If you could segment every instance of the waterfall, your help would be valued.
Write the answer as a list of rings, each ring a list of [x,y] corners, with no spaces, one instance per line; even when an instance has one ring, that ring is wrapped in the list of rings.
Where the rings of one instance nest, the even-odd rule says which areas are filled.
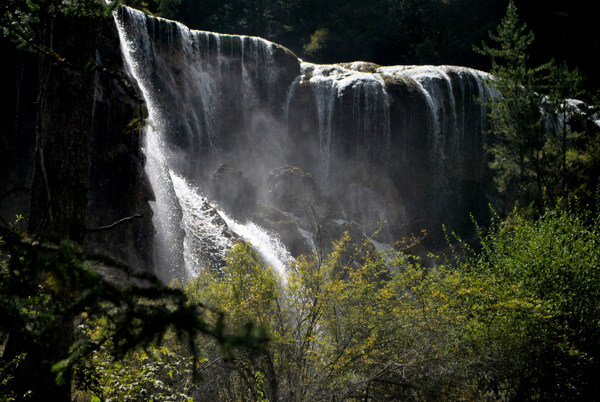
[[[201,269],[220,270],[224,265],[224,256],[239,238],[251,243],[283,277],[291,256],[286,247],[312,252],[316,248],[308,229],[317,217],[336,237],[340,219],[359,226],[357,233],[371,233],[383,219],[389,228],[383,238],[371,239],[376,248],[416,229],[405,222],[431,222],[437,226],[457,208],[466,208],[455,195],[464,183],[484,182],[485,169],[482,134],[486,127],[486,107],[483,102],[489,95],[485,73],[466,68],[446,66],[405,66],[383,67],[364,62],[323,65],[302,62],[287,49],[260,38],[191,30],[176,22],[150,16],[126,7],[119,7],[115,13],[124,58],[146,101],[149,113],[143,149],[147,159],[146,171],[156,198],[152,203],[155,232],[154,250],[161,280],[194,278]],[[303,173],[280,176],[285,180],[300,180],[279,186],[289,192],[273,197],[267,177],[287,166],[286,171]],[[311,212],[301,210],[299,188],[310,193]],[[214,173],[222,166],[229,166],[231,184]],[[482,193],[480,205],[488,205]],[[325,245],[334,238],[320,241]]]
[[[148,108],[148,124],[145,130],[144,152],[147,158],[146,170],[155,195],[152,207],[154,215],[156,260],[159,266],[159,277],[167,283],[173,278],[186,279],[197,275],[200,269],[206,268],[215,270],[221,268],[225,253],[235,244],[231,236],[223,232],[224,223],[209,206],[206,198],[182,174],[194,170],[187,158],[198,158],[201,151],[218,153],[219,108],[220,104],[219,92],[229,78],[227,74],[235,69],[236,59],[224,54],[224,42],[228,40],[229,56],[238,47],[241,57],[240,75],[242,84],[237,88],[243,96],[243,102],[251,107],[260,102],[259,90],[274,86],[273,75],[257,75],[258,67],[274,63],[270,44],[257,38],[228,36],[199,31],[191,31],[180,24],[159,19],[149,20],[143,12],[120,6],[115,16],[124,56],[131,75],[135,78],[142,92]],[[227,224],[233,230],[239,230],[245,240],[254,241],[253,234],[261,239],[257,247],[265,259],[282,273],[287,262],[285,251],[268,233],[255,226],[250,228],[228,219]],[[161,45],[151,39],[161,29],[169,52],[161,58]],[[278,247],[279,253],[267,252]]]
[[[200,191],[183,178],[171,172],[171,176],[176,194],[182,209],[182,218],[181,223],[185,233],[183,245],[183,254],[186,266],[187,276],[196,277],[203,268],[216,272],[223,268],[227,252],[235,245],[235,240],[227,230],[227,224],[220,213],[209,204],[207,199],[201,195]],[[229,225],[230,229],[236,230]]]
[[[159,106],[152,95],[153,88],[149,85],[148,72],[145,68],[145,63],[149,63],[153,57],[153,48],[146,30],[145,15],[139,11],[121,7],[120,11],[130,13],[128,34],[121,18],[116,18],[118,30],[125,60],[131,74],[136,80],[146,102],[148,110],[148,123],[144,132],[145,141],[143,149],[147,158],[146,169],[156,200],[151,204],[153,212],[153,223],[156,231],[154,245],[155,259],[162,269],[158,276],[167,283],[171,278],[181,278],[183,265],[181,250],[180,212],[178,202],[171,182],[167,159],[164,153],[164,140],[165,118]],[[136,42],[134,47],[134,37]]]
[[[318,117],[318,124],[319,146],[321,159],[322,183],[326,181],[329,170],[331,145],[331,140],[334,122],[333,117],[334,115],[335,105],[338,95],[338,81],[330,77],[327,71],[324,71],[324,66],[317,66],[303,63],[303,75],[307,75],[308,70],[315,75],[310,78],[317,107]]]
[[[447,74],[440,68],[429,66],[422,66],[409,69],[403,72],[404,75],[413,79],[420,85],[427,100],[431,110],[433,126],[432,137],[432,158],[442,167],[446,158],[445,151],[445,142],[447,138],[455,135],[457,130],[456,119],[456,106],[451,81]]]
[[[257,250],[265,262],[275,270],[284,282],[287,276],[286,271],[292,257],[285,247],[278,238],[259,226],[251,222],[241,223],[228,216],[225,212],[219,211],[220,214],[231,229]]]
[[[331,157],[332,137],[336,130],[335,122],[337,106],[348,92],[352,99],[351,118],[357,145],[354,151],[359,152],[359,146],[366,147],[367,151],[371,152],[377,143],[383,147],[378,147],[380,157],[385,158],[385,154],[390,144],[390,134],[389,98],[382,75],[359,71],[339,65],[319,65],[308,63],[302,63],[302,76],[312,87],[318,114],[318,128],[322,169],[322,183],[326,183],[331,163]]]

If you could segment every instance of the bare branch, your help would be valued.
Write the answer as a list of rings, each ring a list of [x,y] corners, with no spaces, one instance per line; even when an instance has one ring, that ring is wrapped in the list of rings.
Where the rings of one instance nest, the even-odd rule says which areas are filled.
[[[143,214],[136,213],[136,214],[123,218],[109,225],[103,226],[96,228],[91,228],[87,229],[88,232],[92,232],[93,233],[111,229],[118,225],[132,220],[138,218],[142,218]]]

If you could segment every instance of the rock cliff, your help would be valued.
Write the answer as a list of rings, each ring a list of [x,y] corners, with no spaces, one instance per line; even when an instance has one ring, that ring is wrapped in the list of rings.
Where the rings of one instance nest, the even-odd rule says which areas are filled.
[[[185,278],[203,265],[222,267],[224,251],[235,237],[215,215],[221,211],[242,223],[251,221],[277,234],[295,255],[326,247],[346,229],[359,238],[371,238],[378,246],[427,229],[431,235],[425,240],[428,247],[442,246],[441,224],[468,234],[471,213],[485,221],[489,198],[492,194],[483,143],[487,127],[484,101],[489,95],[485,73],[467,68],[447,66],[405,66],[385,67],[365,62],[319,65],[303,62],[287,49],[263,39],[190,30],[178,23],[154,17],[120,6],[113,20],[103,21],[98,40],[94,122],[87,228],[104,227],[125,217],[144,215],[106,230],[90,231],[85,239],[90,248],[118,258],[147,271],[156,263],[161,279]],[[37,118],[37,56],[16,51],[5,43],[11,73],[1,78],[8,83],[10,107],[2,110],[0,160],[5,175],[0,185],[2,219],[9,221],[15,213],[26,214]],[[208,231],[197,227],[208,223],[216,225]]]
[[[85,243],[91,251],[103,253],[128,263],[137,269],[147,271],[153,269],[151,248],[153,235],[152,214],[148,201],[154,197],[144,171],[145,159],[141,145],[142,125],[135,125],[136,120],[144,116],[145,104],[139,88],[125,68],[117,30],[112,17],[101,21],[97,39],[94,105],[93,112],[92,155],[89,163],[91,167],[87,214]],[[3,176],[0,182],[0,216],[6,222],[12,222],[17,213],[29,217],[30,197],[38,122],[43,118],[51,121],[52,116],[40,116],[38,101],[40,94],[40,55],[18,50],[9,42],[0,43],[5,59],[6,75],[2,76],[5,100],[0,119],[0,154]],[[104,230],[95,230],[135,214],[140,217]],[[47,161],[52,164],[70,163],[66,161]],[[64,186],[72,185],[65,181]]]

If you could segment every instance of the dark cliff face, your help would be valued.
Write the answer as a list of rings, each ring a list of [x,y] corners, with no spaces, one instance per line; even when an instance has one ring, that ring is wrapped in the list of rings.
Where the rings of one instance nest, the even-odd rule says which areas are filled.
[[[113,19],[109,18],[102,24],[97,55],[99,64],[109,71],[97,73],[97,79],[94,114],[94,128],[91,180],[87,227],[94,228],[109,225],[123,218],[138,214],[142,216],[108,230],[88,234],[87,240],[89,245],[93,250],[106,253],[130,264],[134,267],[152,272],[153,266],[152,241],[153,237],[152,212],[148,202],[154,197],[144,170],[145,158],[142,149],[144,119],[147,114],[143,97],[136,83],[125,68],[117,31]]]
[[[101,21],[98,31],[96,58],[98,68],[95,74],[95,90],[92,114],[93,120],[90,166],[86,228],[93,229],[109,225],[125,217],[139,214],[143,216],[109,229],[95,232],[91,230],[86,231],[84,242],[91,251],[103,253],[123,261],[140,270],[152,270],[152,259],[151,246],[153,230],[148,200],[152,198],[152,192],[144,173],[144,157],[141,150],[141,126],[131,127],[132,120],[143,114],[144,102],[135,82],[128,76],[124,67],[117,31],[112,17]],[[3,96],[8,107],[3,107],[1,117],[0,154],[3,176],[0,182],[0,215],[4,221],[11,222],[17,213],[27,218],[30,214],[30,194],[32,183],[37,126],[39,121],[52,121],[52,115],[42,116],[38,105],[40,87],[39,55],[17,50],[11,42],[1,42],[2,53],[10,56],[5,59],[8,74],[1,76],[7,90]],[[58,96],[67,96],[73,101],[73,95],[58,91]],[[50,164],[70,163],[64,161],[46,161]],[[71,186],[66,181],[63,186]]]
[[[485,222],[488,202],[494,193],[484,150],[484,134],[487,129],[486,109],[482,102],[488,94],[483,73],[459,67],[408,66],[386,67],[361,62],[327,66],[304,66],[304,74],[289,103],[288,119],[290,138],[294,144],[289,155],[289,162],[309,172],[317,179],[327,196],[339,202],[344,219],[353,220],[360,224],[368,235],[384,222],[378,238],[389,243],[426,228],[430,235],[426,240],[427,246],[444,246],[442,223],[463,234],[473,229],[469,214]]]
[[[255,37],[229,35],[189,30],[180,24],[159,18],[147,17],[136,11],[123,7],[118,10],[120,21],[134,43],[132,50],[139,76],[150,89],[155,109],[155,117],[169,149],[169,168],[206,182],[223,162],[235,167],[238,160],[247,158],[251,153],[278,158],[286,128],[282,125],[281,116],[288,89],[300,72],[299,60],[287,49]],[[192,154],[202,157],[187,157]]]

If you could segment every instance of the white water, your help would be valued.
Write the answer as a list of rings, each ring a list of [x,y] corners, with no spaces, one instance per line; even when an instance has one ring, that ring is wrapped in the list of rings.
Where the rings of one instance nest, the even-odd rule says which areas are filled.
[[[128,35],[122,23],[114,14],[126,63],[130,73],[136,80],[146,102],[148,113],[147,125],[144,134],[144,144],[143,151],[147,157],[146,169],[155,197],[155,201],[151,203],[155,233],[154,250],[157,263],[163,267],[162,271],[168,271],[164,274],[160,275],[162,280],[166,282],[171,278],[180,276],[180,268],[181,253],[179,246],[180,223],[178,206],[169,173],[168,165],[164,152],[164,139],[162,133],[164,125],[164,119],[159,108],[152,95],[152,89],[148,84],[143,64],[145,60],[152,57],[152,45],[148,39],[148,35],[136,35],[132,37]],[[135,24],[129,31],[139,33],[146,32],[144,14],[135,10],[129,11],[138,17],[133,20]]]
[[[183,214],[182,225],[186,234],[184,242],[184,256],[188,274],[192,277],[196,276],[204,269],[209,268],[215,271],[223,267],[211,266],[211,262],[199,257],[207,254],[220,256],[224,259],[229,251],[235,244],[235,239],[231,238],[224,230],[225,226],[255,248],[265,263],[274,268],[284,282],[285,281],[287,268],[292,259],[292,257],[278,238],[254,223],[248,222],[243,224],[231,218],[227,214],[212,207],[198,189],[183,178],[171,172],[175,191],[180,202]]]
[[[253,246],[259,253],[263,260],[270,266],[276,270],[283,282],[285,282],[287,277],[287,269],[293,258],[279,239],[279,238],[265,230],[259,226],[249,221],[245,223],[241,223],[231,218],[221,210],[219,213],[223,218],[231,230],[243,238],[247,242]]]
[[[483,133],[485,129],[483,124],[487,119],[487,107],[486,103],[490,96],[490,92],[485,82],[491,78],[487,73],[472,69],[454,66],[391,66],[378,68],[377,72],[385,75],[405,77],[413,81],[414,85],[419,89],[426,101],[431,114],[429,131],[432,145],[430,155],[433,161],[443,170],[447,158],[462,158],[460,151],[460,145],[465,134],[473,130]],[[479,114],[478,121],[472,121],[465,114],[468,110],[466,102],[479,101]],[[471,82],[471,77],[478,87],[476,91],[468,87]],[[462,103],[458,106],[456,99],[457,92],[461,93]],[[474,94],[477,99],[469,99],[465,94]],[[448,149],[453,150],[453,155],[446,155]],[[450,72],[459,79],[450,79]]]
[[[414,79],[422,89],[428,103],[432,117],[433,126],[432,139],[433,159],[443,166],[446,156],[444,150],[446,137],[454,134],[457,130],[456,123],[454,119],[456,115],[456,108],[454,96],[452,89],[452,84],[449,77],[441,68],[430,66],[423,66],[402,70],[402,75]]]
[[[174,188],[182,209],[182,225],[185,232],[183,253],[188,276],[195,277],[204,269],[210,269],[217,272],[222,267],[207,259],[208,255],[225,259],[227,253],[235,244],[235,240],[226,234],[224,222],[215,209],[210,206],[207,199],[201,195],[198,189],[189,183],[183,178],[171,172]]]
[[[385,144],[384,150],[389,148],[391,135],[389,110],[390,104],[384,81],[382,75],[354,70],[337,65],[320,65],[302,62],[302,79],[308,81],[311,85],[317,107],[322,171],[322,184],[325,184],[330,168],[332,137],[335,131],[336,106],[344,95],[350,89],[353,100],[350,114],[358,141],[370,151],[376,143]],[[387,155],[381,154],[382,159]],[[360,151],[358,146],[356,152]]]
[[[154,245],[161,278],[165,283],[175,276],[184,279],[197,276],[201,269],[219,269],[204,257],[208,254],[224,257],[235,241],[225,234],[222,225],[205,198],[187,180],[170,169],[170,160],[174,157],[167,149],[164,138],[165,133],[173,122],[171,115],[166,115],[155,99],[155,88],[151,87],[149,76],[152,72],[148,66],[154,58],[153,46],[147,28],[145,14],[134,9],[125,9],[132,15],[127,28],[115,13],[123,53],[131,75],[136,79],[148,107],[148,118],[143,151],[147,157],[146,170],[155,195],[155,201],[151,203],[154,215],[153,222],[156,232]],[[179,123],[184,125],[192,143],[199,137],[207,141],[212,149],[215,142],[215,127],[218,114],[214,107],[221,70],[225,66],[222,55],[221,36],[209,32],[191,31],[182,25],[175,24],[182,41],[184,64],[187,68],[185,84],[191,91],[181,91],[181,102],[186,108],[197,105],[199,110],[186,113],[187,120]],[[227,217],[226,221],[231,230],[256,247],[262,258],[285,278],[285,271],[291,257],[279,240],[254,224],[241,224]],[[249,56],[256,65],[273,63],[270,43],[263,47],[263,41],[257,38],[241,37],[243,58]],[[242,92],[247,102],[255,102],[256,80],[249,77],[250,73],[243,62],[242,70],[244,86]],[[208,44],[212,36],[216,44],[219,68],[213,71],[200,56],[209,50]],[[168,75],[163,79],[174,81],[169,83],[173,88],[181,84]],[[261,77],[266,85],[272,85],[272,76]],[[250,51],[244,50],[244,42],[249,42]],[[180,264],[184,265],[185,273],[181,273]]]

